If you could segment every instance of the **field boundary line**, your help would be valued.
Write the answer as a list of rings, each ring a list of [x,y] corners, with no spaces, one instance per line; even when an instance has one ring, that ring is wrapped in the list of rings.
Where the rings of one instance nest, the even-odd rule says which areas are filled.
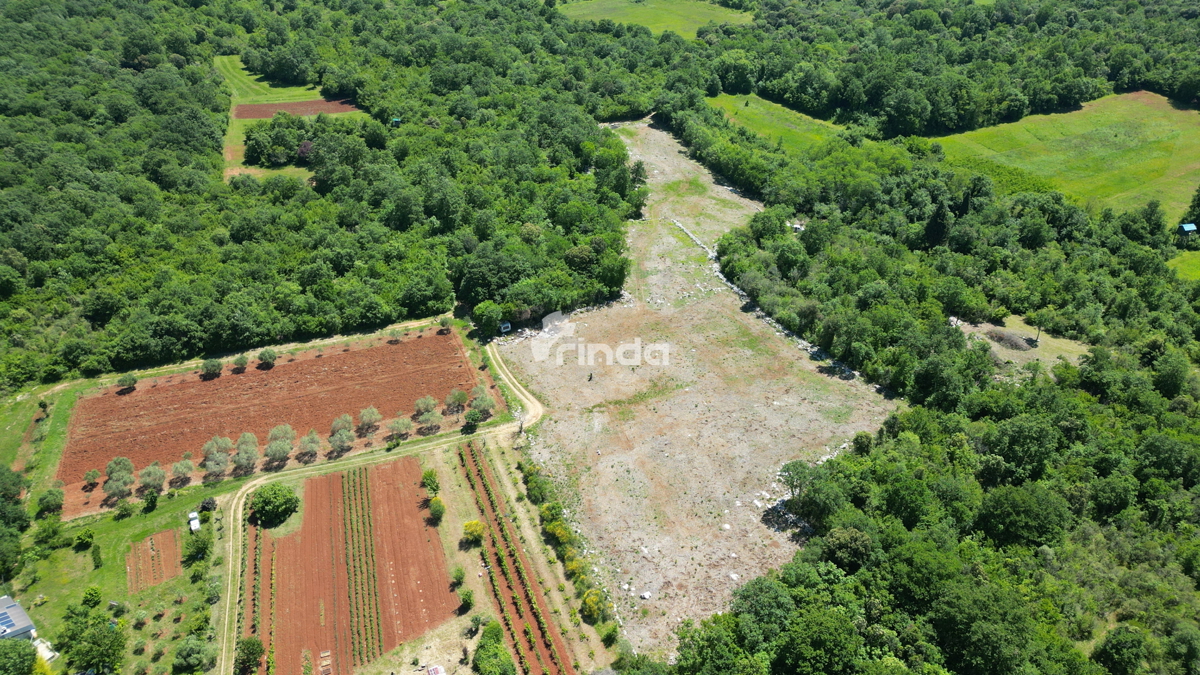
[[[475,434],[435,437],[408,447],[389,452],[371,452],[273,474],[262,474],[247,482],[233,494],[226,511],[227,522],[236,523],[226,544],[226,569],[239,569],[241,562],[241,539],[246,535],[242,527],[248,496],[259,487],[275,481],[317,476],[375,464],[471,441],[503,437],[504,433],[519,434],[525,425],[533,425],[545,415],[545,407],[526,390],[513,375],[493,344],[488,344],[485,349],[491,357],[495,373],[502,376],[506,384],[525,407],[516,420]],[[239,575],[228,574],[221,603],[222,612],[219,631],[220,647],[216,672],[220,675],[232,675],[234,653],[237,640],[237,613],[239,593]]]

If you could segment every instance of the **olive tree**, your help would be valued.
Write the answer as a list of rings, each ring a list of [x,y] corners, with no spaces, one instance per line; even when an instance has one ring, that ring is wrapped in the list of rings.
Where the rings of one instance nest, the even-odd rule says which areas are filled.
[[[161,492],[164,483],[166,479],[166,474],[165,470],[161,468],[157,460],[139,473],[139,481],[144,488],[154,493]]]
[[[454,389],[446,396],[445,403],[446,408],[452,411],[460,411],[467,404],[469,397],[467,393],[458,389]]]
[[[315,460],[321,449],[321,441],[315,429],[311,429],[299,442],[299,450],[296,457],[298,461],[307,464]]]
[[[295,441],[296,437],[296,433],[289,424],[282,424],[275,427],[269,432],[268,439],[268,443],[279,441],[287,442],[289,445]]]
[[[84,476],[84,482],[90,486],[93,486],[97,484],[101,475],[100,471],[97,469],[91,469],[86,472]]]
[[[431,395],[427,395],[415,401],[414,406],[415,413],[420,416],[435,410],[437,406],[437,401]]]
[[[206,378],[213,378],[217,377],[222,373],[223,365],[221,361],[217,359],[207,359],[202,363],[201,370],[202,376]]]
[[[279,440],[269,442],[265,449],[265,454],[269,462],[277,465],[286,463],[292,450],[291,444],[285,441]]]
[[[182,480],[187,480],[195,470],[195,465],[189,460],[185,459],[172,464],[172,473],[175,479]]]
[[[245,432],[240,436],[236,445],[237,451],[232,460],[236,471],[242,474],[252,473],[258,461],[258,439],[253,433]]]
[[[330,435],[331,437],[341,431],[350,431],[354,426],[352,417],[348,414],[343,414],[334,420],[331,426],[331,430]]]
[[[388,428],[392,436],[397,438],[402,437],[410,433],[413,428],[413,424],[411,420],[406,417],[399,417],[388,424]]]
[[[275,351],[269,348],[266,348],[259,352],[257,358],[262,366],[268,369],[273,367],[277,359],[277,355]]]
[[[429,411],[420,416],[419,421],[423,428],[429,430],[440,426],[443,420],[442,415],[435,411]]]
[[[337,457],[343,455],[348,452],[352,448],[354,440],[353,434],[348,430],[339,430],[329,438],[329,442],[331,449],[330,456]]]
[[[107,479],[102,489],[109,498],[120,499],[128,496],[131,492],[131,487],[135,481],[133,475],[135,470],[132,461],[124,457],[117,457],[109,462],[105,471]]]
[[[249,358],[244,354],[239,354],[232,362],[235,367],[239,373],[244,371],[247,366],[249,362]]]
[[[375,407],[368,407],[360,412],[357,430],[360,437],[366,436],[372,434],[378,428],[378,424],[382,421],[383,417]]]
[[[214,437],[202,447],[204,467],[207,473],[216,475],[223,473],[229,465],[229,454],[234,446],[232,440],[226,437]]]
[[[125,373],[117,381],[118,386],[124,389],[133,389],[136,385],[138,381],[137,377],[131,373]]]

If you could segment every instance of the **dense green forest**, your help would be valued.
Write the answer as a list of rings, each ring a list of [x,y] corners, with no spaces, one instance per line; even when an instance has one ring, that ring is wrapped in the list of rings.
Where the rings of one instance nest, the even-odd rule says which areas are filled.
[[[5,388],[360,328],[491,302],[505,317],[522,319],[611,297],[626,279],[623,224],[644,202],[643,172],[599,121],[658,115],[702,162],[770,206],[719,243],[721,270],[781,324],[911,405],[847,453],[815,467],[788,465],[789,508],[807,542],[795,561],[739,590],[731,611],[682,629],[675,666],[625,654],[617,665],[628,673],[1199,673],[1200,387],[1192,370],[1200,357],[1200,283],[1179,280],[1166,265],[1177,244],[1158,206],[1089,215],[1057,194],[998,196],[989,179],[944,167],[938,144],[911,135],[959,130],[1068,107],[1110,91],[1146,87],[1190,104],[1200,88],[1200,11],[1185,1],[822,2],[762,0],[753,25],[705,27],[696,41],[609,22],[572,22],[546,2],[330,0],[148,2],[26,1],[0,8],[0,385]],[[263,166],[304,165],[315,174],[311,185],[288,177],[222,179],[220,151],[230,100],[211,57],[238,53],[255,73],[353,98],[370,119],[278,117],[249,128],[246,160]],[[796,155],[729,123],[703,99],[720,91],[755,91],[798,109],[852,125],[842,136]],[[1092,347],[1078,365],[1004,369],[949,320],[1001,320],[1011,313]],[[9,574],[19,567],[20,491],[16,477],[5,493],[0,562]]]

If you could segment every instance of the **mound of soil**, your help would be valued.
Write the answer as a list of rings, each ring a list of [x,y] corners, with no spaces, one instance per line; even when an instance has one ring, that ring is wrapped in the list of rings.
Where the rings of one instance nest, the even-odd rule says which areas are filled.
[[[321,113],[331,114],[351,112],[360,110],[348,99],[332,100],[320,99],[315,100],[280,103],[250,104],[241,104],[234,107],[233,112],[233,119],[270,119],[277,112],[285,112],[299,116],[309,116]]]

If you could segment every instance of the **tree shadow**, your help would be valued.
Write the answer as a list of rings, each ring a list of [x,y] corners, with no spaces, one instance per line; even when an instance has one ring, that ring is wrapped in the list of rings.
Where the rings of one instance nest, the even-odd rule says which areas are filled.
[[[316,451],[300,452],[296,455],[295,459],[302,464],[309,465],[316,461],[318,454]]]
[[[209,381],[214,380],[220,377],[222,373],[200,373],[200,381]]]
[[[191,482],[191,476],[176,476],[170,479],[168,483],[172,489],[179,489],[188,486]]]
[[[274,364],[270,364],[261,362],[254,367],[258,370],[263,371],[268,371],[274,368]]]
[[[439,432],[441,427],[440,425],[426,425],[428,426],[423,426],[417,429],[417,433],[422,436],[430,436],[435,434]]]
[[[286,458],[282,460],[275,460],[267,459],[264,463],[262,469],[267,472],[277,472],[282,470],[286,466],[288,459]]]
[[[131,386],[118,389],[115,393],[119,396],[125,396],[132,393],[136,390],[136,386]]]

